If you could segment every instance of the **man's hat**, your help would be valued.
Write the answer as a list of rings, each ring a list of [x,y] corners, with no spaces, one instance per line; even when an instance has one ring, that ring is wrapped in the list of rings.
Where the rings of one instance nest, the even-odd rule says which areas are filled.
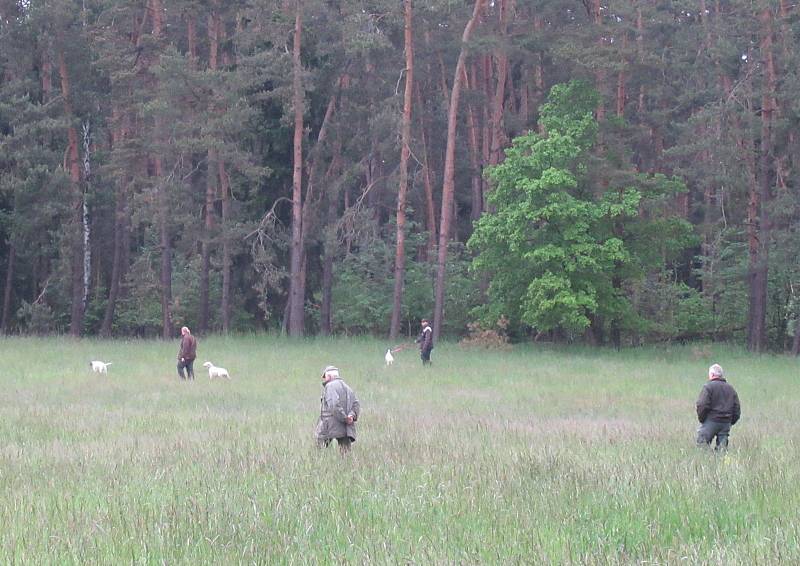
[[[323,376],[329,374],[333,376],[334,377],[338,377],[339,375],[339,371],[337,367],[333,366],[326,366],[323,371],[322,374]]]

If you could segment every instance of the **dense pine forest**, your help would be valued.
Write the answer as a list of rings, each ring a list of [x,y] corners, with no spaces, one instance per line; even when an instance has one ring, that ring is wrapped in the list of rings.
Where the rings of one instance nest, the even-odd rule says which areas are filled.
[[[436,336],[487,332],[518,340],[627,345],[676,340],[731,340],[757,351],[800,351],[800,5],[790,0],[0,0],[0,287],[2,295],[1,333],[172,337],[184,323],[199,333],[282,329],[291,336],[370,333],[395,337],[415,332],[421,317],[432,318]]]

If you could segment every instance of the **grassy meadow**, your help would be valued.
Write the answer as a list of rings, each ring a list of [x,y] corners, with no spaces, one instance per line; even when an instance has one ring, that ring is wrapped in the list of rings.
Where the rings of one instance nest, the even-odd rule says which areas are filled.
[[[517,346],[512,352],[466,350],[444,342],[433,351],[434,367],[423,369],[414,349],[398,353],[393,367],[383,366],[384,341],[361,339],[292,341],[266,336],[200,339],[195,382],[179,382],[174,368],[178,342],[0,338],[0,563],[5,564],[518,564],[784,564],[800,562],[800,361],[786,357],[756,356],[723,346],[667,347],[622,351]],[[711,362],[719,362],[742,399],[743,419],[733,430],[726,457],[694,448],[694,403]],[[359,437],[350,455],[341,458],[335,446],[317,451],[311,438],[319,409],[321,367],[336,364],[362,401]],[[233,381],[210,381],[200,364],[207,359],[230,370]],[[108,375],[91,374],[87,363],[94,358],[113,362]]]

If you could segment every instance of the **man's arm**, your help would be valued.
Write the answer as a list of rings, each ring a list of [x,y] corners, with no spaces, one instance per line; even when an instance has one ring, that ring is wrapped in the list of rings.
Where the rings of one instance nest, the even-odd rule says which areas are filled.
[[[731,420],[732,425],[737,423],[740,418],[741,414],[740,404],[738,395],[734,390],[734,400],[732,418],[732,422]]]
[[[699,397],[696,403],[696,407],[698,419],[700,423],[704,423],[710,410],[710,401],[711,403],[710,394],[708,389],[705,385],[701,390]]]
[[[357,421],[359,417],[360,411],[360,404],[358,399],[355,393],[351,389],[352,398],[352,402],[351,409],[348,416],[352,416],[353,421]]]

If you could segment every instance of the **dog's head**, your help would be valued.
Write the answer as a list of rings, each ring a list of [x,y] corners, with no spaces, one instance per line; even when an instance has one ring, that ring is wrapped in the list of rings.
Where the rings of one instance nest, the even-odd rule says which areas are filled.
[[[207,361],[208,362],[203,363],[203,367],[204,367],[208,368],[213,366],[213,364],[212,363]]]

